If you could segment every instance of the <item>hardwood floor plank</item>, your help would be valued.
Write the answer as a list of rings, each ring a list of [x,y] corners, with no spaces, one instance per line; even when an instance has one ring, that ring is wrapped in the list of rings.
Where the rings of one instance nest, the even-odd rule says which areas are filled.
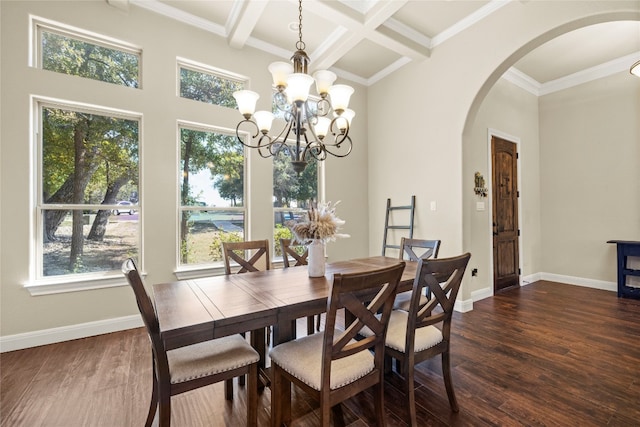
[[[640,300],[619,299],[615,293],[549,282],[540,281],[475,303],[473,312],[455,313],[452,331],[452,372],[460,413],[452,413],[445,393],[440,357],[424,362],[416,370],[416,408],[420,427],[469,426],[591,426],[638,427],[640,418]],[[5,427],[132,427],[142,425],[146,417],[151,391],[151,353],[148,339],[143,328],[1,354],[0,387],[0,426]],[[225,401],[223,383],[173,397],[173,426],[242,426],[246,415],[246,393],[236,382],[233,402]],[[385,380],[385,409],[387,426],[406,427],[407,408],[401,379],[394,373]],[[342,408],[346,427],[372,426],[375,422],[371,392],[365,392],[347,401]],[[317,402],[294,389],[292,407],[295,427],[318,426]],[[258,425],[269,426],[271,390],[265,389],[259,396]],[[305,335],[306,319],[298,321],[300,336]]]

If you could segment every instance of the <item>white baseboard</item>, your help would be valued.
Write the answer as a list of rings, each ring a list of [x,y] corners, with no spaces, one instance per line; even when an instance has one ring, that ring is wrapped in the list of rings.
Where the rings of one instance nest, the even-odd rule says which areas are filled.
[[[143,326],[142,317],[138,314],[113,319],[109,319],[91,322],[24,333],[0,337],[0,353],[55,343],[109,333]]]
[[[0,337],[0,353],[87,337],[124,330],[145,326],[139,314],[119,318],[103,320],[74,325],[12,335]],[[542,272],[521,277],[521,286],[525,286],[538,280],[545,280],[616,292],[618,283],[591,279]],[[473,303],[494,295],[492,287],[487,287],[472,292],[470,300],[456,300],[454,309],[459,312],[467,312],[473,310]]]
[[[538,273],[541,277],[537,280],[545,280],[580,286],[591,288],[617,292],[617,282],[612,282],[592,279],[548,273],[541,272],[543,273]]]

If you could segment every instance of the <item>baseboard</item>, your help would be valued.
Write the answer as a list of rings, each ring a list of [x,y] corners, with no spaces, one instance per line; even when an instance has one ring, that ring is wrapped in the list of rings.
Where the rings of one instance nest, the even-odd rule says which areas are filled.
[[[122,317],[60,327],[0,337],[0,353],[66,341],[104,334],[113,332],[135,328],[144,326],[140,315],[133,315]]]
[[[454,304],[454,310],[463,313],[468,312],[473,310],[473,300],[466,300],[462,301],[458,299],[457,298]]]
[[[0,353],[87,337],[124,330],[135,328],[144,326],[140,315],[132,315],[118,318],[103,320],[74,325],[0,337]],[[521,287],[539,280],[545,280],[617,292],[617,284],[612,282],[542,272],[521,277]],[[493,295],[493,290],[490,286],[472,292],[469,300],[456,300],[454,309],[459,312],[467,312],[473,310],[473,303]]]
[[[540,276],[539,280],[545,280],[580,286],[591,288],[617,292],[617,283],[599,280],[585,278],[547,273],[541,272],[543,273],[538,273]]]

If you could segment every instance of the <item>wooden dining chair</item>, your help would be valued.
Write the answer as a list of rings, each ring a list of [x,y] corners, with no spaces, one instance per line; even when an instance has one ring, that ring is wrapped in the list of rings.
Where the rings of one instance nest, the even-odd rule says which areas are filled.
[[[233,400],[232,380],[236,377],[248,375],[247,398],[247,425],[257,426],[257,383],[259,354],[238,334],[166,351],[160,332],[157,314],[133,260],[128,258],[122,265],[122,271],[134,292],[139,310],[151,341],[152,350],[153,380],[151,401],[145,427],[151,426],[158,411],[160,427],[169,427],[171,420],[171,397],[192,390],[225,380],[225,395],[227,400]]]
[[[377,426],[384,426],[384,342],[395,293],[406,263],[400,262],[395,265],[378,270],[347,274],[335,273],[327,304],[325,331],[274,346],[270,353],[272,365],[272,382],[271,405],[272,426],[280,427],[283,422],[289,424],[291,416],[291,382],[320,401],[320,419],[322,427],[329,426],[331,409],[341,402],[373,386]],[[337,311],[343,307],[355,319],[342,330],[336,329]],[[356,341],[357,337],[364,326],[375,332],[372,336]]]
[[[293,261],[293,266],[300,266],[307,265],[308,249],[304,244],[293,244],[291,239],[282,238],[280,241],[283,260],[283,267],[286,268],[290,267]],[[310,335],[320,330],[321,322],[321,316],[319,313],[314,320],[314,316],[307,316],[307,334]],[[304,248],[304,250],[300,250],[300,248]]]
[[[232,262],[234,262],[240,267],[233,273],[238,274],[247,272],[265,270],[270,270],[269,240],[255,240],[254,241],[234,242],[222,242],[224,263],[226,275],[232,274]]]
[[[471,255],[466,253],[456,257],[440,259],[419,259],[416,277],[414,281],[409,311],[393,310],[391,314],[386,339],[386,366],[390,367],[391,358],[400,362],[401,368],[398,373],[404,378],[405,392],[408,398],[409,422],[411,426],[417,425],[415,402],[414,371],[415,365],[440,354],[442,355],[442,367],[445,386],[452,412],[458,412],[458,405],[454,391],[450,367],[450,337],[453,309],[463,276]],[[426,286],[430,289],[431,297],[427,304],[421,306],[422,291]],[[369,331],[364,331],[363,335],[367,335]]]
[[[238,242],[222,242],[222,248],[225,270],[225,275],[236,274],[242,274],[248,272],[252,272],[271,269],[271,264],[269,246],[269,240],[258,240]],[[263,369],[265,364],[266,348],[271,344],[271,327],[251,331],[250,339],[252,346],[259,352],[261,363]],[[244,378],[240,377],[239,383],[244,385]],[[235,262],[240,268],[236,268],[231,264]],[[235,268],[232,274],[232,267]]]
[[[437,258],[441,242],[441,240],[434,240],[412,239],[403,237],[401,240],[399,258],[404,260],[417,261],[421,259]],[[399,293],[396,297],[394,305],[394,309],[398,309],[408,311],[412,293],[409,291],[407,292]],[[425,304],[429,299],[428,290],[425,287],[425,296],[421,298],[420,303]],[[416,253],[417,249],[419,254]]]

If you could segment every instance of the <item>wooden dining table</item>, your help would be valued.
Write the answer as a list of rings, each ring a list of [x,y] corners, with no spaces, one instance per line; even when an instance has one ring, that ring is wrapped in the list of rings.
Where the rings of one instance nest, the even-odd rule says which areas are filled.
[[[213,276],[153,285],[153,295],[162,338],[167,350],[173,349],[225,336],[273,327],[273,345],[295,338],[295,319],[303,318],[325,312],[334,273],[349,273],[369,271],[397,264],[400,259],[381,256],[370,257],[327,263],[325,277],[309,278],[306,266],[302,266],[233,275]],[[398,292],[410,290],[416,274],[417,262],[405,261],[406,265]],[[265,348],[258,348],[263,365]]]

